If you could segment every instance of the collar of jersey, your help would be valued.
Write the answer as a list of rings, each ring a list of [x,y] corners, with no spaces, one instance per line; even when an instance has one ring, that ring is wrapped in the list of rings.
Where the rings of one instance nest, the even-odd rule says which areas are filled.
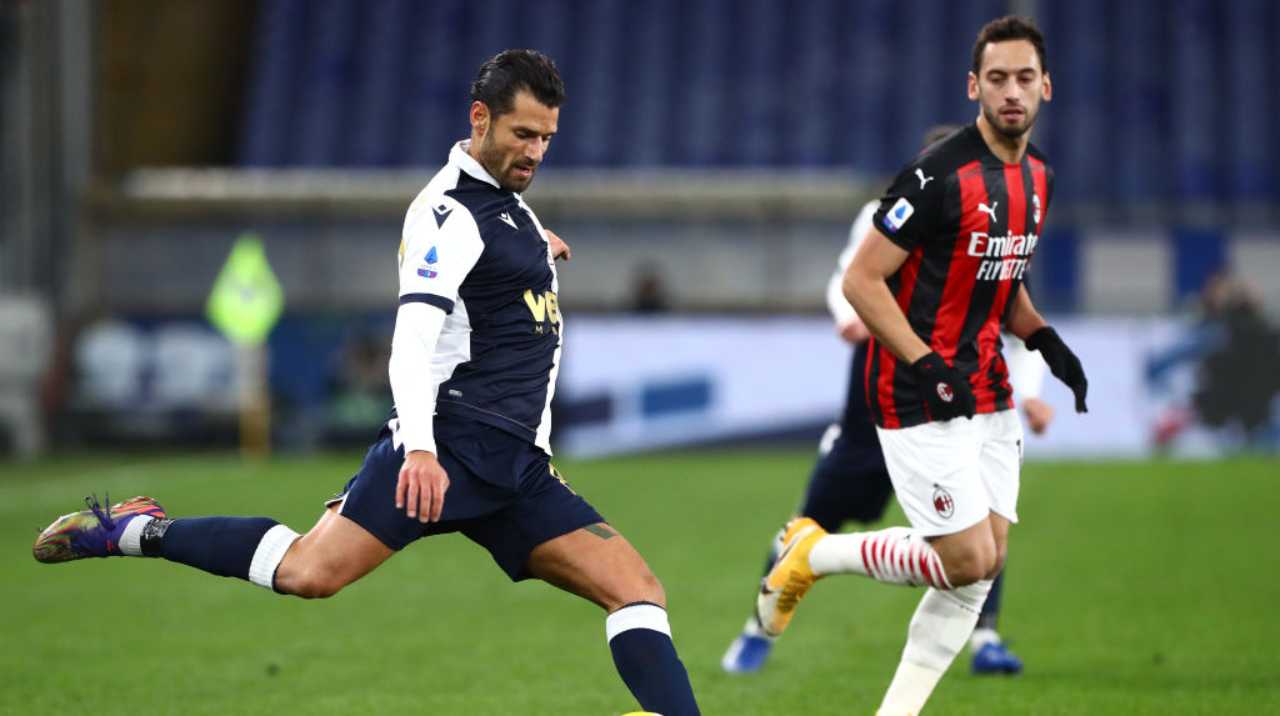
[[[470,139],[457,142],[450,152],[449,163],[477,180],[487,183],[500,190],[501,188],[497,181],[488,173],[478,161],[468,154]]]

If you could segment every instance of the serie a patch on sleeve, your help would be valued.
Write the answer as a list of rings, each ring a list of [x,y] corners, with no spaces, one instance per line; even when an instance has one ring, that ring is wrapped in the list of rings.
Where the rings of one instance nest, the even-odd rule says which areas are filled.
[[[904,197],[900,197],[884,216],[883,221],[884,227],[892,233],[896,233],[914,213],[914,206]]]

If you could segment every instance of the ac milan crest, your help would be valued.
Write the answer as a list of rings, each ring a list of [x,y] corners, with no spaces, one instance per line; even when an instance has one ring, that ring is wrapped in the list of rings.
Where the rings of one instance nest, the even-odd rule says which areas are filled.
[[[949,403],[954,399],[954,393],[951,387],[947,384],[943,382],[939,382],[936,389],[939,396],[944,402]]]
[[[950,518],[954,513],[955,504],[953,499],[949,492],[940,486],[935,485],[932,497],[933,505],[940,516],[944,518]]]

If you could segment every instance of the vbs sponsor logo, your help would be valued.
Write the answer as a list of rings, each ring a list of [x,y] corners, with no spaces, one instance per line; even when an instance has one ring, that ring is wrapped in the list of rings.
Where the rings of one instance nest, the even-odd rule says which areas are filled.
[[[1040,238],[1036,234],[992,236],[984,232],[972,232],[968,247],[968,256],[984,259],[978,267],[977,280],[988,281],[1022,279]]]
[[[552,291],[546,291],[539,295],[528,289],[523,294],[524,301],[530,312],[536,334],[559,333],[561,322],[560,313],[558,309],[558,296]]]

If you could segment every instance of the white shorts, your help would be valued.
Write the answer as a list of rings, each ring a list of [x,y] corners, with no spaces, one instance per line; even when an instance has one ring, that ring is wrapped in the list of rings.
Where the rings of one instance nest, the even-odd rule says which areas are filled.
[[[877,429],[885,460],[898,500],[913,527],[927,537],[957,533],[976,524],[993,511],[1015,524],[1023,443],[1023,429],[1016,410],[1005,410],[994,413],[976,415],[973,419],[960,418],[899,429]]]

